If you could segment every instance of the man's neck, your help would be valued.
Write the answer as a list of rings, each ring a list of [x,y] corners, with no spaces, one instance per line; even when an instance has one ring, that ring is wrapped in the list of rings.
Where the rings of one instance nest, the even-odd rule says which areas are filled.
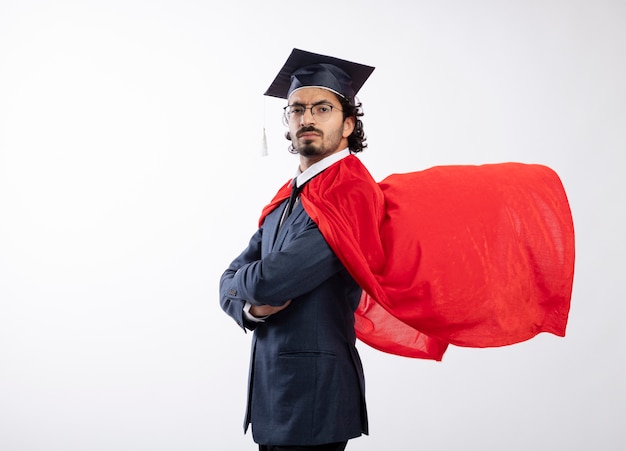
[[[315,164],[327,158],[331,157],[337,153],[342,151],[347,147],[347,143],[345,146],[341,146],[333,152],[329,154],[321,155],[309,155],[311,156],[303,155],[299,155],[299,167],[302,172],[306,171],[309,168]]]
[[[297,186],[301,186],[313,177],[338,161],[350,155],[349,149],[345,148],[327,156],[312,164],[303,172],[300,167],[297,176]]]

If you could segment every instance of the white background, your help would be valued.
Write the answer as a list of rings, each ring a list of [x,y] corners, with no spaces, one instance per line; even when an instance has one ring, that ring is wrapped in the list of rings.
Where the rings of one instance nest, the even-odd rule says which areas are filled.
[[[350,442],[349,450],[622,450],[626,448],[625,216],[622,162],[626,144],[626,2],[618,0],[440,1],[277,1],[219,2],[175,0],[43,1],[0,0],[0,449],[4,451],[49,450],[243,450],[256,448],[242,430],[250,335],[243,334],[218,306],[218,278],[254,232],[261,208],[294,171],[297,159],[287,153],[280,116],[283,102],[261,96],[293,47],[336,56],[378,67],[360,94],[369,146],[361,157],[376,179],[442,164],[478,164],[511,161],[546,164],[559,173],[569,196],[577,234],[577,259],[572,309],[565,339],[544,334],[516,346],[480,350],[451,347],[441,363],[390,356],[359,344],[366,371],[371,435]],[[267,127],[269,157],[261,157],[262,126]]]

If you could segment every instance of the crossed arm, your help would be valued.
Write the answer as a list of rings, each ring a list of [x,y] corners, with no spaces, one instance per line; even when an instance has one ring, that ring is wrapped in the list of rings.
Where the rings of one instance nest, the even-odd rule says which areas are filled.
[[[271,315],[289,306],[291,301],[310,291],[342,269],[343,267],[324,239],[314,222],[309,218],[293,234],[294,238],[289,241],[279,250],[269,252],[263,255],[261,248],[263,230],[262,226],[253,236],[248,246],[229,266],[220,279],[220,302],[223,309],[242,327],[253,329],[254,325],[246,322],[242,311],[247,302],[252,304],[248,313],[260,317]]]

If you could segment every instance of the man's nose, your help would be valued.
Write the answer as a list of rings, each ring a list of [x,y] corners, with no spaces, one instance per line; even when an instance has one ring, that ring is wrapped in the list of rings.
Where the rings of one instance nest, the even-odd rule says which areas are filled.
[[[312,108],[305,108],[300,120],[301,125],[307,125],[311,124],[315,122],[315,118],[312,112]]]

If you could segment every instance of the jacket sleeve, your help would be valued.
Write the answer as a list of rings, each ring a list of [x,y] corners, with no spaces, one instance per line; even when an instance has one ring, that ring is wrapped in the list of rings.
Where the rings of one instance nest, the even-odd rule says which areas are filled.
[[[220,305],[225,312],[234,319],[237,324],[245,330],[247,329],[252,330],[256,327],[256,323],[246,320],[243,311],[246,299],[237,296],[237,290],[232,285],[232,280],[238,269],[247,264],[261,258],[261,250],[262,228],[260,228],[251,238],[247,248],[234,260],[230,264],[221,277],[220,282]]]
[[[242,311],[246,301],[254,305],[266,305],[280,306],[288,300],[296,300],[300,296],[310,291],[344,268],[324,239],[315,223],[307,215],[304,220],[291,226],[290,233],[292,237],[280,250],[272,251],[261,257],[260,243],[263,231],[262,226],[251,239],[247,249],[234,260],[222,276],[220,284],[221,307],[242,327],[253,329],[255,325],[245,321]]]

